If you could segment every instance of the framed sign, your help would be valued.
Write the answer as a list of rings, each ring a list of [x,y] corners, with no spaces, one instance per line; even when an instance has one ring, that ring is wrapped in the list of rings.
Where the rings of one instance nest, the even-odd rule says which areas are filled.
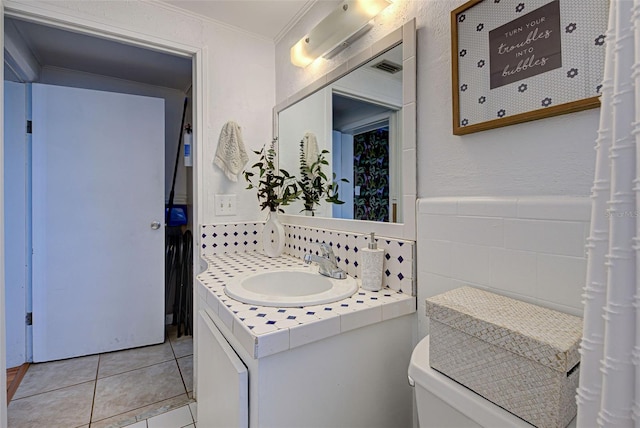
[[[598,107],[605,60],[605,34],[607,29],[609,0],[471,0],[451,12],[452,54],[453,134],[461,135],[562,114]]]

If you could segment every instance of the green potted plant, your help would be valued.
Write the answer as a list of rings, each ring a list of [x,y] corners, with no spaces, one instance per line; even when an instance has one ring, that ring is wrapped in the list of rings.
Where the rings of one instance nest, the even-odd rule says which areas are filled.
[[[338,192],[338,184],[336,181],[336,175],[334,172],[331,182],[322,170],[323,165],[328,166],[329,164],[325,157],[329,152],[328,150],[322,150],[315,161],[310,166],[307,162],[304,147],[304,141],[300,142],[300,170],[301,178],[297,182],[299,188],[300,196],[304,205],[304,211],[309,215],[315,215],[315,210],[322,200],[329,203],[340,204],[345,204],[339,199]],[[343,178],[339,181],[348,182],[348,180]]]
[[[244,178],[248,183],[247,189],[257,188],[257,197],[262,210],[269,209],[269,214],[263,230],[263,247],[265,254],[271,257],[276,257],[283,253],[284,245],[284,229],[278,218],[278,212],[284,212],[280,207],[285,206],[298,199],[301,191],[298,190],[296,178],[283,169],[277,169],[275,163],[277,138],[274,138],[269,145],[265,145],[260,151],[253,152],[260,156],[258,161],[250,167],[257,172],[243,171]]]

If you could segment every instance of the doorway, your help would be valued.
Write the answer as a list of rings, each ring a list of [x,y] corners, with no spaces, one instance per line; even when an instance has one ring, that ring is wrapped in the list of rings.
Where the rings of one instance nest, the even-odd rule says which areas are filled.
[[[134,40],[127,35],[121,34],[116,29],[108,32],[89,28],[93,25],[87,22],[64,22],[65,28],[70,29],[77,33],[91,32],[94,34],[99,34],[101,38],[119,42],[129,46],[133,46],[148,50],[151,46],[155,52],[160,51],[166,54],[174,55],[185,57],[190,57],[193,65],[193,83],[191,100],[196,99],[201,99],[201,84],[197,84],[202,75],[203,67],[202,61],[198,58],[201,54],[199,48],[186,47],[182,45],[178,45],[172,46],[170,42],[161,46],[155,41],[147,41],[144,37]],[[193,123],[193,142],[194,167],[188,176],[192,180],[192,198],[190,204],[193,208],[190,213],[190,222],[197,225],[198,211],[198,196],[193,190],[197,188],[195,184],[197,175],[196,173],[198,164],[197,149],[198,137],[201,133],[201,112],[196,109],[197,103],[192,101],[193,113],[191,123]],[[47,25],[61,25],[59,22],[55,23],[47,17],[33,15],[34,20]],[[175,153],[173,150],[171,154],[171,159],[175,161]],[[1,352],[6,351],[2,348]]]

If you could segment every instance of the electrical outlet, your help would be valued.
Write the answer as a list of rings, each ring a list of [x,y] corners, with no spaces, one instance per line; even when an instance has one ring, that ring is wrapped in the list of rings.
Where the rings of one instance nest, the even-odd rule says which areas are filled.
[[[218,216],[225,216],[236,215],[236,194],[216,194],[214,199],[215,207],[215,214]]]

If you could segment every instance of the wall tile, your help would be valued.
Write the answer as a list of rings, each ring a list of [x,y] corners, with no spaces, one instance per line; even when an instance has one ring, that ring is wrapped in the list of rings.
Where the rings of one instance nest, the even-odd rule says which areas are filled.
[[[491,281],[491,272],[489,262],[489,248],[485,246],[472,245],[457,243],[453,243],[451,248],[452,260],[452,265],[456,278],[462,280],[480,284],[489,285]]]
[[[491,248],[489,251],[489,259],[491,275],[490,285],[495,288],[536,297],[536,283],[537,264],[536,253],[497,248]]]
[[[448,215],[424,214],[420,214],[419,239],[426,239],[444,241],[453,241],[456,225],[456,218],[458,217]]]
[[[543,254],[537,254],[537,296],[541,299],[558,303],[572,307],[582,309],[582,300],[581,296],[586,282],[587,259]]]
[[[463,216],[505,217],[517,217],[517,199],[513,198],[488,198],[466,198],[458,200],[458,215]]]
[[[446,276],[451,276],[453,272],[451,251],[452,243],[448,241],[426,240],[418,241],[418,254],[421,260],[420,267],[424,271]]]
[[[239,223],[217,224],[201,225],[200,230],[200,250],[202,255],[211,254],[217,254],[239,252],[255,251],[261,249],[261,236],[264,222],[257,222],[253,223]]]
[[[591,201],[589,198],[577,197],[534,197],[522,198],[518,200],[517,213],[517,218],[556,220],[565,220],[574,221],[578,220],[588,222],[591,214]]]
[[[417,205],[419,214],[429,214],[452,215],[457,215],[458,203],[458,198],[450,197],[451,198],[446,198],[436,198],[422,199],[418,201]]]
[[[308,253],[319,254],[318,242],[325,242],[330,245],[335,255],[338,266],[354,277],[360,277],[361,263],[361,249],[366,247],[368,243],[368,236],[341,231],[321,229],[303,226],[285,224],[285,254],[301,259]],[[200,256],[228,253],[252,251],[260,251],[263,223],[240,223],[235,224],[201,225],[202,246]],[[377,240],[379,248],[384,248],[386,253],[384,261],[383,274],[383,285],[393,290],[402,292],[409,295],[415,295],[414,284],[414,242],[401,240],[378,237]],[[244,240],[248,240],[249,244],[245,245]],[[225,267],[219,267],[224,272]]]
[[[417,295],[419,336],[424,336],[428,331],[428,320],[424,314],[424,299],[463,285],[470,285],[562,311],[580,315],[582,311],[581,296],[586,274],[585,244],[589,231],[590,201],[589,197],[489,197],[431,198],[418,200],[418,259],[416,265],[418,270]],[[495,233],[489,233],[493,226]]]
[[[501,247],[504,245],[504,231],[503,220],[500,218],[463,216],[458,216],[455,220],[454,230],[452,231],[453,235],[453,240],[470,244]]]
[[[505,219],[505,247],[513,249],[532,251],[543,253],[573,256],[580,257],[584,255],[584,223],[580,222],[533,220]]]

